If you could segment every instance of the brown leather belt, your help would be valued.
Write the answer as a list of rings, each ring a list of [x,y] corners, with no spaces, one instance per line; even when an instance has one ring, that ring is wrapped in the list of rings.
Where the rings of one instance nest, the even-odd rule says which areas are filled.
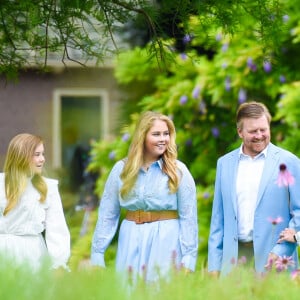
[[[178,214],[177,210],[172,210],[152,211],[145,211],[141,210],[131,211],[127,210],[125,218],[126,219],[130,221],[134,221],[136,224],[140,224],[158,221],[165,220],[174,219],[178,219]]]

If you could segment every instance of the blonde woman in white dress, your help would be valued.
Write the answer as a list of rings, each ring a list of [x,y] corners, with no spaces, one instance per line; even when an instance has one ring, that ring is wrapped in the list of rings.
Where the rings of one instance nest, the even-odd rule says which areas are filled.
[[[65,219],[60,196],[58,189],[58,181],[53,179],[49,179],[42,176],[42,170],[45,162],[43,141],[40,137],[30,134],[24,133],[16,136],[12,139],[9,145],[4,165],[4,173],[0,173],[0,259],[6,261],[10,260],[15,266],[28,266],[33,270],[38,270],[45,264],[49,264],[54,269],[62,267],[68,269],[67,264],[70,254],[70,234]]]

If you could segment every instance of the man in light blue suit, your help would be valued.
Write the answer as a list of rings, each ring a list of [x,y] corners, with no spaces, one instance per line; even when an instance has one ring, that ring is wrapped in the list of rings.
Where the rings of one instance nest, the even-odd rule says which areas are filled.
[[[249,102],[241,104],[237,112],[237,132],[242,141],[241,146],[220,158],[217,163],[217,169],[208,248],[208,271],[216,276],[227,274],[238,262],[239,258],[244,255],[254,259],[255,270],[260,274],[280,257],[292,255],[297,268],[298,257],[295,243],[284,241],[278,243],[280,232],[285,228],[292,228],[296,231],[300,231],[300,160],[292,153],[276,146],[270,142],[270,130],[271,116],[266,106],[258,102]],[[290,175],[283,185],[278,183],[278,178],[280,171],[280,166],[284,166]]]

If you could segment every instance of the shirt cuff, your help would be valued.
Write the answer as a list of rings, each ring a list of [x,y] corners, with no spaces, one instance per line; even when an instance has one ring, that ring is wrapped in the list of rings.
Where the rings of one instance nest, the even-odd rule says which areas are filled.
[[[100,267],[105,267],[104,254],[100,253],[92,253],[91,256],[91,264],[93,265],[102,266]]]
[[[183,257],[181,261],[183,267],[192,270],[190,271],[195,271],[196,261],[197,258],[190,255],[187,255]]]
[[[300,231],[298,231],[295,235],[297,242],[298,245],[300,245]]]

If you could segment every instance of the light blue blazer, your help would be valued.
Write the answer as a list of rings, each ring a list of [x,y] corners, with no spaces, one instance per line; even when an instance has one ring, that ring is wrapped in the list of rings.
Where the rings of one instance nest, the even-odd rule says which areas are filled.
[[[265,271],[264,266],[267,262],[268,254],[272,252],[280,256],[284,255],[289,256],[293,255],[297,268],[298,258],[296,247],[296,243],[285,242],[280,244],[275,243],[279,237],[279,233],[286,227],[290,227],[298,231],[300,230],[300,160],[292,153],[276,146],[270,143],[268,147],[265,164],[259,189],[254,219],[253,238],[255,262],[255,268],[257,272],[261,273]],[[229,272],[238,260],[238,236],[237,213],[236,184],[236,180],[239,157],[239,148],[229,153],[218,159],[215,185],[215,189],[211,219],[210,234],[208,244],[208,271],[220,271],[223,275]],[[288,170],[295,179],[295,183],[287,187],[279,187],[276,183],[279,172],[279,168],[280,164],[285,164]],[[276,225],[272,225],[267,219],[281,217],[284,221]]]

